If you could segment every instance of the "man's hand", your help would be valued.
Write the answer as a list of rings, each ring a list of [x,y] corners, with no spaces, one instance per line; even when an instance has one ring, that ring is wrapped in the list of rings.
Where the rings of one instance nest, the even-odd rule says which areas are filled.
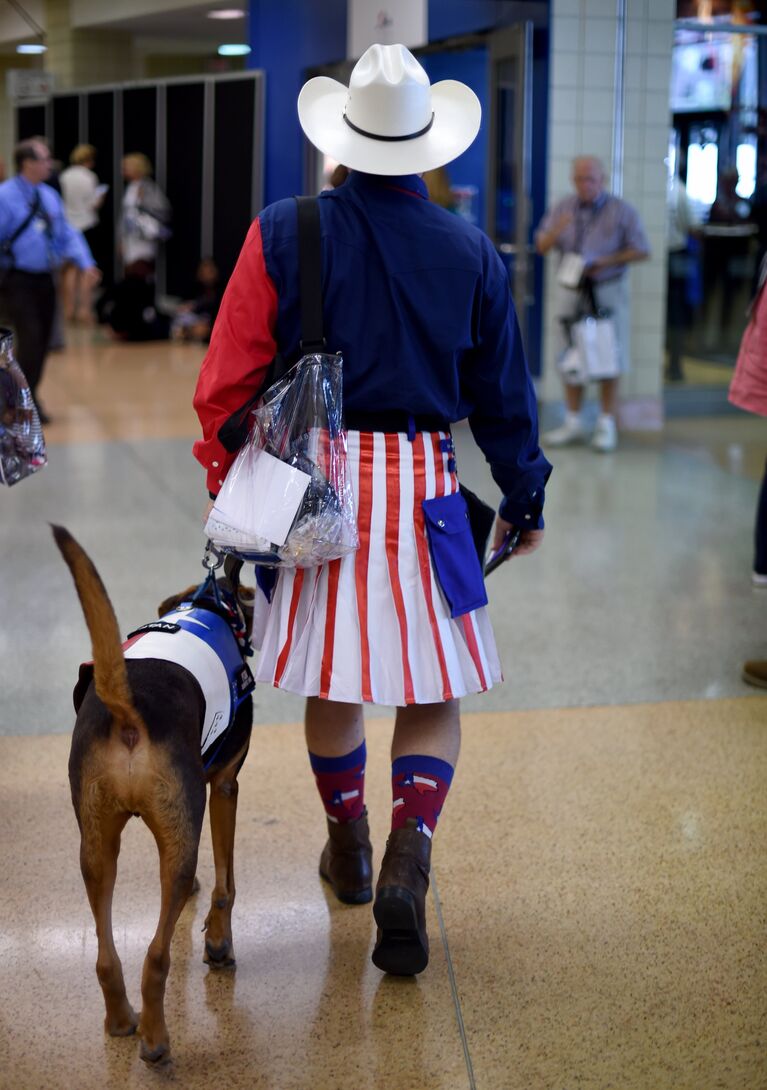
[[[556,240],[574,220],[574,212],[565,209],[557,218],[552,226],[550,234],[551,233]]]
[[[206,507],[203,519],[203,527],[207,522],[208,518],[215,504],[215,500],[209,499]]]
[[[538,549],[542,543],[545,530],[521,530],[519,542],[510,555],[509,560],[519,555],[526,555]],[[494,529],[492,551],[495,552],[503,543],[505,537],[515,529],[514,525],[497,516]]]
[[[574,212],[565,210],[554,221],[548,231],[542,233],[538,233],[536,237],[536,245],[538,252],[545,255],[555,244],[566,228],[573,222],[574,216]]]

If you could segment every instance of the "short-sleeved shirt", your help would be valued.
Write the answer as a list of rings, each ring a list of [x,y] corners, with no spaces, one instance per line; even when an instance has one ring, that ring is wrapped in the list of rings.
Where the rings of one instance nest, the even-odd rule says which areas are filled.
[[[546,213],[538,228],[539,233],[547,232],[563,215],[571,214],[573,218],[557,239],[554,248],[560,253],[579,253],[587,263],[625,249],[634,249],[649,254],[650,245],[638,212],[632,205],[622,199],[603,192],[595,201],[589,204],[581,202],[576,195],[567,196]],[[625,274],[626,266],[615,265],[593,271],[592,278],[597,281],[609,280]]]
[[[65,211],[68,221],[80,231],[87,231],[98,223],[98,217],[95,208],[98,197],[97,191],[98,181],[96,174],[91,170],[81,165],[73,165],[64,170],[59,178]]]

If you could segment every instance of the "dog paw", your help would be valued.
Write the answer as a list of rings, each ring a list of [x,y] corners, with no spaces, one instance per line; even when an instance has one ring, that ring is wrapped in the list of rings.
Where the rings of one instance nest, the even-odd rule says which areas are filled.
[[[171,1060],[170,1047],[168,1043],[163,1043],[152,1049],[142,1039],[139,1052],[141,1059],[150,1066],[157,1067],[169,1064]]]
[[[227,970],[234,969],[236,964],[230,941],[225,940],[215,947],[211,942],[206,942],[205,947],[204,961],[212,970]]]
[[[110,1036],[119,1037],[123,1037],[132,1035],[136,1033],[139,1021],[138,1017],[131,1007],[128,1005],[126,1010],[116,1016],[112,1017],[107,1016],[105,1020],[105,1028]]]

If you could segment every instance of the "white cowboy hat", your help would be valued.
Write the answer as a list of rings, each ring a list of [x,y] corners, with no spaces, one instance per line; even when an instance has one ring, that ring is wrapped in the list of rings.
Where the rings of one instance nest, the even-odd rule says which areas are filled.
[[[405,46],[374,44],[364,53],[353,69],[348,87],[329,77],[314,77],[303,86],[298,99],[298,113],[301,126],[308,139],[321,151],[352,170],[390,176],[428,171],[448,163],[468,148],[477,135],[481,121],[481,108],[478,98],[470,88],[458,81],[446,80],[431,85],[424,69]]]

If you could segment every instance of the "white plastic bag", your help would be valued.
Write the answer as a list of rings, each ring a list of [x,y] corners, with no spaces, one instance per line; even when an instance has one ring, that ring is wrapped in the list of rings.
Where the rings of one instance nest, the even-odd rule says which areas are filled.
[[[37,409],[24,374],[14,358],[13,349],[13,337],[9,329],[0,329],[0,483],[10,486],[43,468],[47,463],[46,447]]]
[[[616,377],[619,373],[619,365],[617,339],[613,320],[608,317],[585,316],[575,323],[572,328],[573,343],[583,358],[588,379],[600,379]]]
[[[215,546],[264,566],[313,567],[356,550],[359,544],[353,494],[348,474],[345,432],[342,427],[342,363],[339,355],[317,354],[305,356],[280,380],[268,389],[251,414],[253,421],[249,437],[230,470],[204,529]]]
[[[565,349],[558,361],[558,368],[565,382],[569,385],[579,386],[588,383],[588,377],[585,360],[579,349],[572,345]]]
[[[568,252],[563,254],[557,272],[557,281],[561,286],[572,289],[578,289],[581,284],[586,264],[584,258],[580,254],[573,252]]]

